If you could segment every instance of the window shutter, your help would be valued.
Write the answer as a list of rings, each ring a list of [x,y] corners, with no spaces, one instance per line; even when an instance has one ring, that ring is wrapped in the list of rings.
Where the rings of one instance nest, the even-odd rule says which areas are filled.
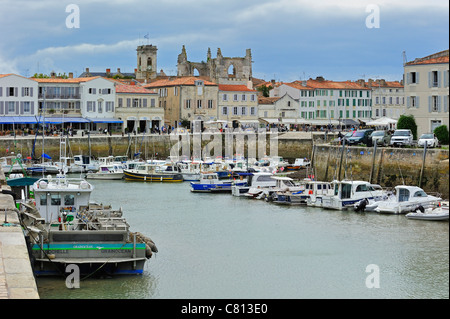
[[[16,114],[18,115],[20,111],[20,108],[18,100],[16,103]]]
[[[440,89],[441,85],[441,72],[437,71],[437,83],[438,81],[437,85]]]
[[[0,87],[0,98],[2,95],[2,87]]]
[[[407,99],[407,108],[410,108],[411,104],[411,97],[408,96]]]
[[[406,75],[406,84],[410,84],[411,82],[411,74],[409,71]],[[342,96],[342,94],[339,95]],[[341,90],[340,93],[342,92]]]
[[[14,89],[14,96],[17,97],[18,97],[18,89],[16,86]]]
[[[437,96],[437,109],[440,114],[441,111],[441,96]]]
[[[4,102],[2,101],[0,101],[0,114],[4,114]]]
[[[4,107],[4,114],[9,114],[9,103],[7,102],[5,102]]]
[[[92,111],[95,112],[96,112],[96,101],[93,101],[92,104]]]
[[[448,112],[448,101],[449,103],[448,98],[448,97],[446,94],[444,97],[444,112]]]
[[[114,101],[112,101],[111,104],[111,112],[114,112]]]
[[[432,86],[432,72],[428,72],[428,83],[430,89]]]
[[[429,96],[428,99],[428,103],[429,113],[433,112],[432,111],[432,96]]]
[[[416,83],[419,84],[419,72],[416,72]]]
[[[34,102],[31,102],[31,105],[30,110],[32,115],[34,115]]]
[[[31,87],[30,90],[30,97],[33,97],[33,87]]]
[[[131,107],[131,98],[127,98],[127,106],[128,108]]]
[[[419,100],[419,96],[416,96],[416,108],[419,108],[420,105]]]
[[[20,102],[20,114],[24,114],[24,104],[23,106],[24,102]]]
[[[143,101],[143,107],[147,107],[147,98],[144,98]]]

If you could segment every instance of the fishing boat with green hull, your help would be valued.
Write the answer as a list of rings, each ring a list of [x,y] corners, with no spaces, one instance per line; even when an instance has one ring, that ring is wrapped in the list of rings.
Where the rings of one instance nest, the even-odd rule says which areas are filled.
[[[141,234],[130,231],[130,226],[124,217],[121,209],[115,210],[110,206],[101,205],[90,201],[90,196],[95,187],[83,179],[77,178],[67,178],[64,174],[54,177],[41,178],[31,186],[35,198],[20,202],[20,214],[22,226],[31,243],[31,257],[34,273],[38,275],[64,275],[67,265],[78,265],[81,274],[106,274],[110,275],[123,274],[141,274],[147,259],[151,257],[153,252],[157,252],[156,246],[151,239]]]

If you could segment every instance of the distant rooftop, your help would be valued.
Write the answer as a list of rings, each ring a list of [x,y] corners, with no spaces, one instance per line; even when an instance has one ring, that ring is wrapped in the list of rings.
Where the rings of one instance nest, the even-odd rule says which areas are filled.
[[[432,64],[449,63],[449,50],[447,49],[448,50],[441,51],[425,57],[419,58],[417,58],[414,60],[406,63],[407,66],[411,65]]]

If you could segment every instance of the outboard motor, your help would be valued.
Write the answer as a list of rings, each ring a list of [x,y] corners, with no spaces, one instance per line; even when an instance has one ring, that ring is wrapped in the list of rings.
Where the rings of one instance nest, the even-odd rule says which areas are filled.
[[[413,211],[414,212],[420,211],[422,213],[426,212],[425,211],[424,207],[421,205],[419,205],[415,207]]]
[[[359,202],[355,209],[356,212],[364,212],[364,211],[366,207],[369,202],[367,198],[365,198]]]

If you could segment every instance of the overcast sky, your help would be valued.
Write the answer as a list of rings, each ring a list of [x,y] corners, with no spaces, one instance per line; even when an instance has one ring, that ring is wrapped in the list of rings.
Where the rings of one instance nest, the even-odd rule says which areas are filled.
[[[195,62],[206,61],[207,49],[211,48],[212,56],[216,57],[217,48],[221,48],[223,56],[234,57],[243,57],[247,48],[252,50],[254,77],[270,80],[290,81],[319,76],[338,81],[374,78],[384,78],[388,80],[401,80],[403,72],[403,50],[408,60],[438,52],[449,48],[449,4],[447,0],[276,0],[69,0],[0,0],[0,73],[14,73],[30,76],[37,72],[49,74],[52,70],[63,73],[73,72],[76,77],[88,67],[93,71],[103,71],[108,68],[132,73],[136,67],[136,46],[142,44],[152,44],[158,47],[157,67],[170,75],[176,75],[177,56],[181,52],[182,44],[186,46],[188,60]],[[78,5],[80,28],[67,28],[66,20],[74,11],[66,12],[66,7],[72,4]],[[376,19],[376,10],[366,10],[374,4],[379,10],[379,20]],[[373,24],[379,23],[379,28],[367,28],[366,20]],[[150,39],[143,38],[147,33]]]

